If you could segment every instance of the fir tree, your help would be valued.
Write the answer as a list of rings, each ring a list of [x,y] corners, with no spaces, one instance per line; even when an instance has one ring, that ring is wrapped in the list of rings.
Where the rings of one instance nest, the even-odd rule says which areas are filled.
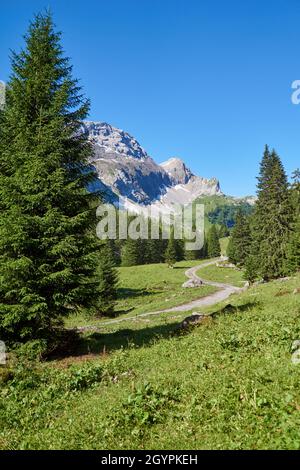
[[[19,54],[13,54],[11,79],[7,85],[6,105],[1,115],[0,138],[0,332],[3,339],[26,340],[52,334],[50,330],[61,323],[60,319],[81,306],[88,308],[96,305],[99,299],[98,282],[95,274],[97,263],[99,245],[95,237],[95,195],[87,193],[86,187],[96,178],[87,162],[92,151],[86,136],[80,132],[81,122],[87,115],[89,104],[82,96],[77,81],[72,78],[72,70],[60,47],[60,34],[55,32],[50,13],[36,16],[29,28],[25,49]]]
[[[287,269],[289,273],[293,273],[300,270],[300,170],[296,170],[293,174],[293,183],[291,187],[290,194],[290,201],[292,213],[291,231],[288,246],[287,255],[288,253],[287,264]]]
[[[130,238],[128,238],[123,245],[121,252],[121,264],[126,267],[138,265],[140,260],[140,254],[139,245],[136,240],[134,240]]]
[[[165,254],[165,261],[168,265],[168,266],[172,268],[173,267],[177,260],[177,249],[176,242],[174,239],[174,233],[172,230],[170,236],[168,243]]]
[[[236,217],[235,225],[232,231],[229,245],[227,250],[230,261],[237,265],[243,266],[250,252],[252,238],[251,240],[249,217],[245,216],[240,209]]]
[[[267,146],[266,146],[260,169],[260,174],[258,178],[258,198],[251,225],[252,238],[251,249],[251,267],[252,271],[256,271],[257,276],[267,280],[279,277],[286,273],[287,245],[290,227],[290,207],[288,197],[288,186],[287,177],[280,159],[275,151],[270,152]]]
[[[228,237],[230,233],[228,227],[224,224],[222,224],[219,229],[218,235],[219,239],[222,238]]]
[[[146,243],[146,259],[147,263],[159,263],[161,262],[163,257],[162,256],[161,240],[157,239],[148,239]]]
[[[218,233],[215,225],[212,225],[208,233],[207,240],[207,253],[209,258],[219,257],[221,254],[221,250],[218,235]]]
[[[176,261],[180,261],[184,260],[185,256],[185,247],[184,240],[180,239],[176,240],[174,240],[175,247],[176,253]]]

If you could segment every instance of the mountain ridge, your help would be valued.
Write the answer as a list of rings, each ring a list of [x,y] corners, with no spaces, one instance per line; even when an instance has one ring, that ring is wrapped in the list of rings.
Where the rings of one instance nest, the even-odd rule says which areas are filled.
[[[222,194],[219,181],[215,178],[209,179],[194,175],[181,158],[173,157],[158,165],[133,136],[126,132],[103,121],[85,121],[82,126],[94,148],[94,153],[90,163],[95,167],[102,188],[107,188],[108,198],[113,194],[120,200],[120,205],[127,206],[137,205],[142,206],[156,205],[162,209],[176,203],[185,205],[190,204],[193,200],[202,195],[213,195]]]

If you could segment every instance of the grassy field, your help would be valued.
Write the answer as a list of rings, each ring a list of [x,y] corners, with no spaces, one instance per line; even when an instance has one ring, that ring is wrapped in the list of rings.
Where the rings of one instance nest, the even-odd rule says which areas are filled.
[[[104,327],[102,333],[85,334],[81,343],[99,345],[98,351],[84,356],[69,357],[38,365],[19,363],[9,370],[1,368],[2,376],[0,412],[0,447],[7,449],[288,449],[300,449],[300,366],[291,363],[291,346],[293,341],[300,338],[300,295],[293,294],[294,289],[300,286],[300,276],[285,282],[276,281],[251,288],[241,295],[233,295],[226,304],[208,308],[206,312],[217,314],[200,325],[183,334],[178,333],[178,323],[185,314],[166,314],[144,318]],[[104,344],[115,346],[104,350]]]
[[[118,268],[119,276],[119,280],[118,299],[116,307],[116,313],[118,318],[129,317],[142,313],[162,310],[194,300],[205,296],[216,291],[215,287],[205,286],[194,289],[188,289],[182,288],[182,284],[188,279],[185,276],[185,271],[190,267],[202,264],[202,260],[184,261],[176,263],[175,267],[171,269],[165,264],[155,264],[149,265]],[[68,326],[81,326],[87,324],[87,319],[77,315],[72,317],[68,321]],[[107,320],[98,319],[91,319],[88,323],[92,325],[98,325]]]
[[[227,254],[227,250],[229,242],[230,237],[225,237],[220,239],[221,255],[226,256]]]
[[[243,287],[246,281],[243,277],[242,271],[232,268],[227,268],[219,267],[212,265],[200,269],[196,274],[204,279],[223,283],[227,283],[239,287]]]

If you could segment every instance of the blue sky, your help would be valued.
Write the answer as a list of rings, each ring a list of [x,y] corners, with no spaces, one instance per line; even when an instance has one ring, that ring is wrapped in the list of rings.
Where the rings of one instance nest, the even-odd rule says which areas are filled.
[[[86,95],[92,99],[91,119],[106,121],[133,134],[156,161],[161,162],[172,156],[180,156],[194,172],[202,176],[219,178],[224,193],[235,195],[254,194],[258,167],[265,142],[276,149],[282,158],[288,173],[300,165],[300,105],[296,106],[291,103],[291,83],[300,77],[300,0],[214,0],[113,0],[11,0],[1,4],[0,29],[1,48],[0,63],[0,80],[8,79],[10,67],[8,56],[10,49],[20,50],[22,37],[33,14],[48,6],[52,9],[57,26],[63,33],[63,45],[74,66],[74,74],[80,79]]]

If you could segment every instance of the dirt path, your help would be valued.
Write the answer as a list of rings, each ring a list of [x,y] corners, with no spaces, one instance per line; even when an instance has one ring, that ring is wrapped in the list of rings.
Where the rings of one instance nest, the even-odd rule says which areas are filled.
[[[124,318],[106,321],[101,323],[100,327],[86,327],[78,328],[79,331],[94,330],[98,330],[103,326],[119,323],[126,321],[135,320],[138,318],[150,316],[170,312],[182,312],[209,306],[216,304],[227,299],[231,294],[242,292],[246,290],[246,287],[240,288],[227,284],[204,280],[196,274],[199,269],[215,264],[222,259],[221,258],[213,261],[209,261],[188,269],[185,273],[186,277],[190,279],[200,279],[204,285],[209,285],[220,289],[214,293],[196,300],[174,307],[158,311],[139,314],[131,317],[124,317]]]

